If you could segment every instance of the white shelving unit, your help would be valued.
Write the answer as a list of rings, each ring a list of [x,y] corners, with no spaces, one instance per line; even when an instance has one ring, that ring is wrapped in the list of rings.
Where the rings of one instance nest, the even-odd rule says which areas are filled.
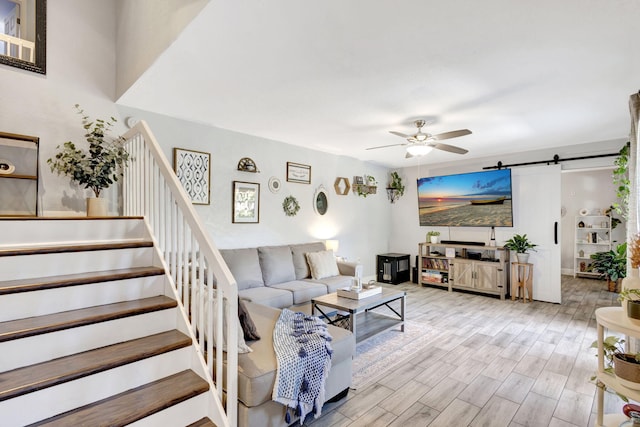
[[[640,390],[633,390],[621,384],[619,379],[614,374],[610,374],[604,371],[604,354],[603,349],[604,333],[604,329],[620,332],[625,335],[640,338],[640,326],[637,326],[631,322],[621,307],[603,307],[596,310],[598,348],[597,385],[597,411],[596,426],[617,427],[624,421],[629,419],[622,414],[604,414],[604,389],[603,385],[635,401],[640,401]]]
[[[588,215],[584,216],[575,216],[574,263],[574,277],[578,276],[591,277],[599,277],[600,274],[590,271],[589,265],[594,261],[590,257],[591,254],[598,252],[605,252],[611,250],[611,217],[603,215]]]

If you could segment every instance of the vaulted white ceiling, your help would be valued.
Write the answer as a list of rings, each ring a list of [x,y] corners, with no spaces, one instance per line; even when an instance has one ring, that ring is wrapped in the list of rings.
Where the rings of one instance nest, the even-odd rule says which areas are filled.
[[[454,161],[459,159],[626,138],[629,131],[628,95],[640,89],[640,2],[636,0],[400,0],[394,1],[372,0],[222,0],[210,1],[178,38],[120,98],[119,103],[163,114],[288,143],[396,167]],[[424,129],[434,134],[466,128],[473,134],[443,142],[470,150],[465,156],[437,151],[421,158],[406,159],[403,146],[369,151],[365,148],[405,142],[389,130],[412,134],[418,117],[433,122]]]

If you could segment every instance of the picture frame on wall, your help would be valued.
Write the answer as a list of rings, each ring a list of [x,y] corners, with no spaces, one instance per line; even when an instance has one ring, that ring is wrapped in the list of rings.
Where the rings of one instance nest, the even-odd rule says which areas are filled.
[[[210,174],[211,154],[206,152],[197,151],[180,148],[174,148],[173,153],[173,167],[179,181],[193,204],[210,205]]]
[[[311,166],[292,162],[287,162],[287,182],[310,184],[311,182]]]
[[[260,184],[251,182],[233,181],[232,220],[233,223],[259,223],[260,191]]]
[[[357,185],[364,185],[364,181],[363,176],[354,176],[353,179],[353,183]]]

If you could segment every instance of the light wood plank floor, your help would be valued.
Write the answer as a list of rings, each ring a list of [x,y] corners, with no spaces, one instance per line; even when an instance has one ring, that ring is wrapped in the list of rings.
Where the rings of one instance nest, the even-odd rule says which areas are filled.
[[[314,427],[333,426],[431,426],[489,426],[493,427],[546,426],[594,426],[596,386],[589,379],[596,369],[595,350],[588,348],[596,338],[594,310],[599,307],[617,305],[617,294],[608,292],[604,281],[562,276],[562,304],[501,301],[496,298],[418,286],[409,282],[390,287],[407,291],[407,318],[430,326],[439,332],[436,339],[427,343],[419,352],[398,357],[407,357],[406,362],[394,368],[388,368],[384,375],[363,388],[351,391],[345,400],[327,406],[318,420],[307,419],[306,424]],[[606,392],[606,406],[609,411],[619,411],[623,403],[614,395]]]

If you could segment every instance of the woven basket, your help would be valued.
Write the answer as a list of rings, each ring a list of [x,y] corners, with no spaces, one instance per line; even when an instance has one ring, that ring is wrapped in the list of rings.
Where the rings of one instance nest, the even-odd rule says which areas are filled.
[[[614,357],[614,370],[615,374],[623,385],[634,390],[640,390],[640,363],[636,362],[634,355],[626,354],[616,354]]]

